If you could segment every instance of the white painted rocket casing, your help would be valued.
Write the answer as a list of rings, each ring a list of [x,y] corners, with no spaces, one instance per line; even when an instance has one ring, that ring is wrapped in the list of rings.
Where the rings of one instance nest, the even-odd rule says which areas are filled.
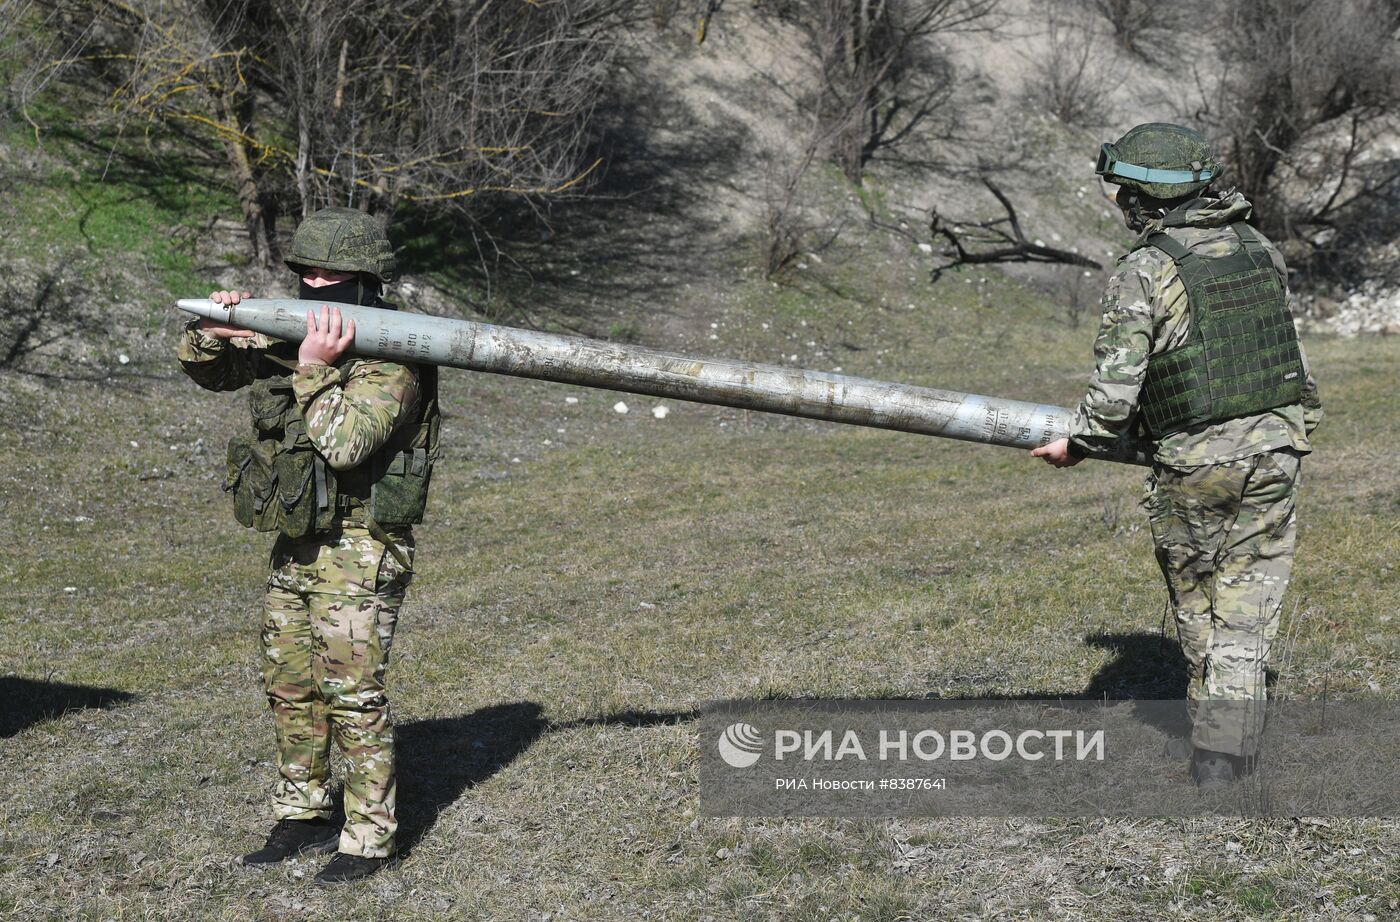
[[[1073,412],[1059,407],[766,364],[697,357],[579,337],[570,337],[475,322],[351,305],[336,305],[346,321],[354,319],[357,332],[351,350],[357,354],[558,382],[1027,449],[1067,436]],[[229,307],[204,299],[180,299],[179,309],[292,342],[305,337],[307,311],[319,312],[320,302],[286,299],[248,299]],[[1151,464],[1141,445],[1126,445],[1118,452],[1089,454],[1094,458],[1138,464]]]

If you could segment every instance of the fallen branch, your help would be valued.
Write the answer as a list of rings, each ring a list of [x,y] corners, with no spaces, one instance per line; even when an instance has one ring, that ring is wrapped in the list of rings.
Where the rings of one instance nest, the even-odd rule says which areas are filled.
[[[930,230],[935,238],[942,237],[948,244],[944,251],[953,261],[932,271],[931,280],[935,281],[948,269],[967,264],[1038,262],[1071,265],[1094,269],[1103,269],[1099,262],[1071,251],[1045,245],[1039,240],[1027,240],[1014,207],[1005,194],[984,176],[981,181],[1005,209],[1005,217],[981,222],[945,221],[935,209],[931,211]]]

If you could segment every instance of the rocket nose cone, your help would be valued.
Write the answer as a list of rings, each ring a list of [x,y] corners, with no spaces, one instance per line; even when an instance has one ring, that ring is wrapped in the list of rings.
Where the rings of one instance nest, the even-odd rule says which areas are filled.
[[[179,309],[202,317],[227,319],[227,307],[207,299],[181,299],[176,302]]]
[[[217,311],[221,313],[225,311],[224,305],[216,304],[208,298],[182,298],[175,302],[175,307],[189,313],[196,313],[203,318],[210,318]]]

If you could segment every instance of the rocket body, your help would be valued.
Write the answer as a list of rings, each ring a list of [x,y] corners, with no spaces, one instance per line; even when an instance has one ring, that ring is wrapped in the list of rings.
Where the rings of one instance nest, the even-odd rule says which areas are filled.
[[[343,317],[357,324],[352,352],[404,362],[438,365],[662,397],[1027,449],[1067,436],[1073,414],[1065,408],[768,364],[699,357],[579,337],[571,337],[475,322],[351,305],[337,305]],[[230,307],[202,299],[179,300],[182,310],[292,342],[305,336],[307,310],[319,312],[320,302],[286,299],[249,299]],[[1090,455],[1095,458],[1140,464],[1151,463],[1139,446],[1127,446],[1120,452]]]

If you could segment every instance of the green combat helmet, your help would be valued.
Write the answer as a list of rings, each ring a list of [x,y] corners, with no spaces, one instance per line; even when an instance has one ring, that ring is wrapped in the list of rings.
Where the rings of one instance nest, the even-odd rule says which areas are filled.
[[[1220,169],[1207,139],[1194,129],[1168,123],[1146,123],[1132,128],[1118,141],[1101,145],[1095,172],[1106,181],[1128,187],[1154,199],[1171,200],[1194,194],[1206,188],[1219,177]]]
[[[393,250],[381,221],[356,209],[341,207],[328,207],[311,214],[298,226],[284,260],[293,271],[304,265],[336,271],[369,274],[383,284],[391,282],[396,267]]]

